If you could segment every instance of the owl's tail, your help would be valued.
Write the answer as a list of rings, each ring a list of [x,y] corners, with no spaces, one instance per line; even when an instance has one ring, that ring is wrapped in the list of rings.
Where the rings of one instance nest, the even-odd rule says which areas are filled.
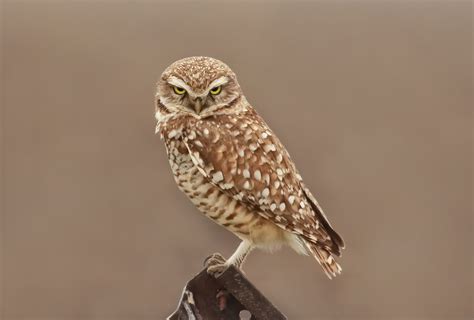
[[[319,245],[305,240],[305,244],[310,254],[316,259],[323,269],[326,275],[331,279],[337,275],[337,274],[341,274],[342,269],[333,256],[329,250]]]

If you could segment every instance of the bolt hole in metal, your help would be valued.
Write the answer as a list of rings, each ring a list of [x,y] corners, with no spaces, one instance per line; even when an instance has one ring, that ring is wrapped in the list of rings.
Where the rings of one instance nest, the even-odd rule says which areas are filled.
[[[239,314],[239,316],[240,320],[250,320],[252,316],[250,312],[247,310],[241,310]]]

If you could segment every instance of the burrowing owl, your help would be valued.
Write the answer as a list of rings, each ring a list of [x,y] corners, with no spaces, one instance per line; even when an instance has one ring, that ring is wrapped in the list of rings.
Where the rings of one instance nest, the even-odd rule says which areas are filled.
[[[333,257],[340,256],[344,241],[333,228],[316,200],[305,185],[287,151],[275,134],[247,101],[232,70],[221,61],[207,57],[190,57],[175,62],[164,71],[157,85],[156,104],[157,131],[165,142],[170,165],[176,182],[179,187],[204,214],[239,237],[242,241],[233,255],[227,260],[216,253],[207,260],[208,272],[219,276],[230,264],[240,268],[247,254],[254,248],[273,249],[287,244],[299,253],[312,255],[318,261],[329,278],[341,272],[341,268]]]

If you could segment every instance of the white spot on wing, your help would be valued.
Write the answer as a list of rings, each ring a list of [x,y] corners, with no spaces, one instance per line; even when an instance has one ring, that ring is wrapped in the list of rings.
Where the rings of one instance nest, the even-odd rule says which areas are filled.
[[[261,174],[260,170],[256,170],[254,173],[254,176],[256,180],[260,181],[261,179]]]
[[[212,178],[213,182],[217,183],[223,180],[224,179],[223,174],[221,171],[219,171],[215,172],[212,176]]]
[[[171,139],[177,136],[178,135],[178,131],[173,129],[174,130],[171,130],[168,134],[168,138]]]
[[[270,177],[268,173],[267,173],[263,175],[263,179],[268,186],[270,183]]]
[[[244,189],[250,190],[251,188],[250,182],[248,181],[249,180],[245,181],[244,186],[243,184]]]
[[[268,144],[263,146],[265,152],[276,151],[276,148],[274,144]]]
[[[288,197],[288,201],[290,204],[291,206],[293,204],[295,200],[295,196],[291,195]]]
[[[220,185],[223,189],[230,189],[234,187],[234,183],[232,182],[228,182],[230,183],[224,183]]]

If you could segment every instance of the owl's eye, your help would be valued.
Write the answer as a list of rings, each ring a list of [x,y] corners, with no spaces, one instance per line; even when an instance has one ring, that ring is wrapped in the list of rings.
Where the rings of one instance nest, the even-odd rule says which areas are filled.
[[[180,95],[184,95],[186,92],[186,90],[182,88],[175,86],[173,86],[173,89],[176,94]]]
[[[222,87],[221,86],[218,86],[213,88],[209,91],[212,95],[217,95],[222,91]]]

